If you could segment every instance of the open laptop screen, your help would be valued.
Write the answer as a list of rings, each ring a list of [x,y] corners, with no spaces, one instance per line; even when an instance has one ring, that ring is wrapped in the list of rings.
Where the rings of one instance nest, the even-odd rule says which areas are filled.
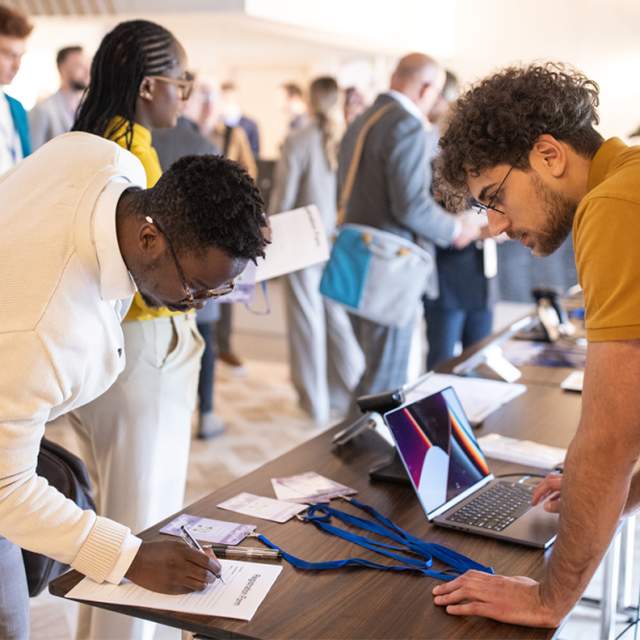
[[[459,400],[453,388],[449,387],[440,392],[386,413],[385,419],[396,442],[397,448],[423,507],[428,516],[444,504],[449,502],[488,476],[490,471],[473,433]]]

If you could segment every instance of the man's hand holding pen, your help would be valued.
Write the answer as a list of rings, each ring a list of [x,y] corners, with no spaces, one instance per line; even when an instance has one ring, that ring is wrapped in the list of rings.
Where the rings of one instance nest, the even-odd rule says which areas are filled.
[[[221,566],[212,551],[198,550],[181,542],[170,540],[164,541],[143,542],[126,574],[127,578],[136,584],[153,591],[169,594],[183,594],[204,589],[220,576]]]

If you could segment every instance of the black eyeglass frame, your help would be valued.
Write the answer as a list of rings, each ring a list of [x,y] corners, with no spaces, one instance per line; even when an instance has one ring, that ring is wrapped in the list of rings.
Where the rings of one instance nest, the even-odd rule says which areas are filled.
[[[493,206],[494,203],[512,171],[514,167],[511,166],[498,186],[496,190],[486,205],[472,196],[469,200],[470,207],[478,214],[486,214],[490,209],[501,215],[507,215],[504,211]]]
[[[164,236],[173,259],[183,288],[187,295],[184,299],[180,301],[180,304],[186,304],[192,307],[198,302],[219,298],[229,294],[235,289],[235,282],[231,281],[224,285],[215,289],[210,289],[198,290],[190,286],[169,236],[160,224],[150,216],[145,216],[145,220],[149,223],[154,225]]]

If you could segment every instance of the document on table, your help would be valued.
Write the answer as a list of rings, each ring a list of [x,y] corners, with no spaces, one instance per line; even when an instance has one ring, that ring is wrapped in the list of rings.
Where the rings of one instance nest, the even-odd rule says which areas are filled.
[[[161,594],[146,589],[128,581],[116,585],[105,583],[99,584],[86,577],[67,593],[66,597],[79,600],[166,610],[184,613],[223,617],[250,621],[273,585],[282,569],[281,565],[244,562],[220,559],[224,584],[219,579],[203,591],[180,595]]]
[[[477,440],[482,449],[483,453],[489,457],[510,462],[547,469],[551,469],[564,462],[567,453],[566,449],[545,445],[531,441],[507,437],[494,433],[490,433]]]
[[[241,493],[217,505],[220,508],[237,512],[250,516],[282,523],[287,522],[290,518],[299,513],[308,507],[304,504],[296,504],[289,502],[258,496],[248,493]]]
[[[269,216],[271,227],[271,243],[265,248],[265,258],[258,259],[255,277],[256,283],[285,274],[291,273],[310,266],[327,261],[329,257],[329,245],[326,231],[319,212],[315,205],[310,205],[305,207]]]
[[[406,402],[412,402],[441,390],[446,387],[452,386],[459,397],[464,410],[471,424],[479,424],[489,415],[500,407],[526,391],[526,386],[520,384],[508,383],[490,380],[444,374],[433,374],[407,395]]]

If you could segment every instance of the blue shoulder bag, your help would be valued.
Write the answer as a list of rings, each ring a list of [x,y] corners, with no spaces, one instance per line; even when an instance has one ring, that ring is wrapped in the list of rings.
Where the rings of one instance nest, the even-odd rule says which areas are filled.
[[[416,244],[397,235],[364,225],[343,224],[349,199],[354,185],[366,136],[373,125],[395,105],[387,104],[372,115],[365,123],[359,133],[341,194],[337,221],[340,228],[334,243],[329,260],[325,267],[320,285],[321,294],[345,307],[349,312],[386,326],[405,326],[414,319],[429,278],[435,268],[433,257]]]

